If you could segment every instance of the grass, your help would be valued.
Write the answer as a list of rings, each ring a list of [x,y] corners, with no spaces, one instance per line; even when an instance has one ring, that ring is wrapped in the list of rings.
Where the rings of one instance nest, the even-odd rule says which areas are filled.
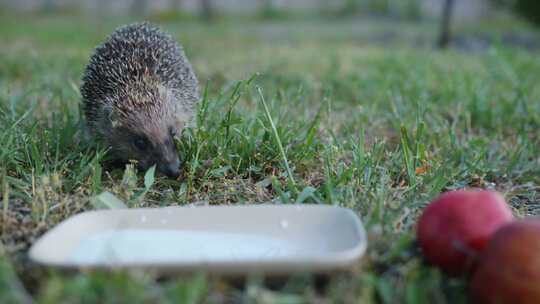
[[[407,39],[418,36],[430,40],[434,33],[429,25],[402,24],[404,39],[381,44],[377,37],[395,24],[342,21],[313,22],[309,20],[259,23],[252,21],[221,21],[210,26],[192,21],[162,25],[183,43],[200,80],[204,95],[196,118],[197,126],[186,131],[178,145],[186,164],[183,179],[175,181],[135,171],[132,167],[113,169],[102,167],[107,152],[81,141],[78,82],[94,46],[124,20],[94,22],[88,19],[37,17],[31,19],[3,16],[0,21],[0,187],[2,192],[0,280],[0,303],[22,303],[31,298],[40,303],[162,303],[235,302],[274,303],[460,303],[466,300],[466,278],[448,278],[422,260],[414,241],[414,225],[419,213],[431,199],[443,191],[465,187],[493,188],[503,193],[518,216],[540,215],[540,86],[540,62],[536,54],[501,46],[483,52],[435,51],[428,47],[415,48]],[[330,277],[324,293],[317,289],[317,279],[307,274],[296,274],[277,290],[265,285],[260,277],[248,277],[245,288],[204,274],[164,280],[150,273],[63,273],[30,264],[25,254],[37,237],[70,215],[95,208],[96,196],[105,191],[113,192],[131,207],[140,207],[196,204],[313,203],[347,206],[359,214],[368,228],[370,243],[366,257],[351,272]]]

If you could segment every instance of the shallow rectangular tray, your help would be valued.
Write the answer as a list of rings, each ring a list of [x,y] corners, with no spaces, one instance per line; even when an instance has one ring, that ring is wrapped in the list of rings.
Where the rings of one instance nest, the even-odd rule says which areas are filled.
[[[76,215],[66,220],[42,236],[30,249],[29,255],[32,260],[41,264],[65,268],[140,268],[153,270],[162,273],[175,273],[199,271],[224,274],[238,274],[255,272],[273,274],[286,274],[296,272],[323,272],[347,268],[356,262],[363,254],[367,245],[365,232],[359,217],[349,209],[319,205],[242,205],[235,206],[174,207],[91,211]]]

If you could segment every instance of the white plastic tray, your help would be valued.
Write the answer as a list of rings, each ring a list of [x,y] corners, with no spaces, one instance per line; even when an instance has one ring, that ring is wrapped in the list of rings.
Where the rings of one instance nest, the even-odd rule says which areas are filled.
[[[33,245],[29,253],[31,259],[41,264],[65,268],[138,268],[149,269],[162,273],[172,273],[201,271],[224,274],[238,274],[254,272],[274,274],[286,274],[296,272],[324,272],[346,268],[357,262],[365,251],[367,243],[364,229],[359,218],[350,209],[319,205],[244,205],[236,206],[174,207],[143,209],[125,209],[92,211],[73,216],[48,232]]]

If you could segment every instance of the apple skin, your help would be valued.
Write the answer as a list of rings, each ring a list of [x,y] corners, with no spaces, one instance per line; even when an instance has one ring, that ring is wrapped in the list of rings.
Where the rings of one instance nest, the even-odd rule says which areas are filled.
[[[441,195],[426,207],[418,222],[417,231],[417,239],[424,255],[428,262],[437,266],[446,273],[452,275],[464,274],[472,270],[478,256],[485,248],[488,242],[497,229],[514,220],[512,212],[501,195],[495,191],[470,189],[447,192]]]
[[[473,303],[485,304],[504,304],[508,303],[517,304],[535,304],[540,303],[540,219],[527,219],[508,224],[496,232],[480,260],[470,283],[470,290]]]

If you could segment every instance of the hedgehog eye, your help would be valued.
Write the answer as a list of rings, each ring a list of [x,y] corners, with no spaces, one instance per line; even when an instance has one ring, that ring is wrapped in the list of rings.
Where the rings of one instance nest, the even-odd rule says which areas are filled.
[[[147,141],[144,138],[138,137],[134,139],[133,143],[136,148],[142,151],[146,150],[148,145]]]

